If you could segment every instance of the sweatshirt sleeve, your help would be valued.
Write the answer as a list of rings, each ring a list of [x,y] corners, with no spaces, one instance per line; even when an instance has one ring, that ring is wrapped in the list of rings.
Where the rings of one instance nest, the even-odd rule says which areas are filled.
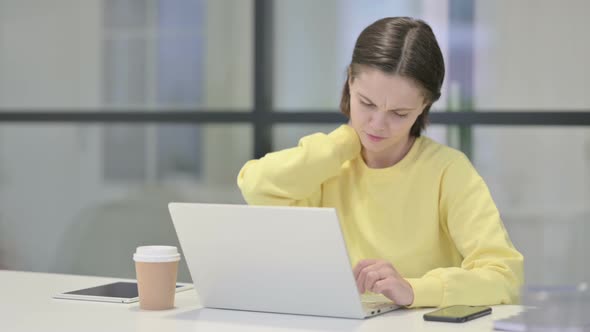
[[[359,139],[354,129],[347,125],[343,125],[329,134],[317,133],[302,138],[296,147],[268,154],[261,159],[248,161],[242,168],[238,175],[237,182],[244,198],[248,204],[257,205],[312,206],[317,206],[321,205],[322,184],[339,173],[343,163],[356,157],[360,152],[361,147]]]
[[[442,228],[447,231],[463,258],[461,267],[438,268],[428,272],[421,278],[407,279],[414,291],[414,302],[410,307],[445,306],[460,304],[473,305],[513,304],[518,302],[520,290],[523,283],[523,257],[515,248],[510,240],[487,186],[466,157],[462,155],[447,167],[442,178],[439,208]]]

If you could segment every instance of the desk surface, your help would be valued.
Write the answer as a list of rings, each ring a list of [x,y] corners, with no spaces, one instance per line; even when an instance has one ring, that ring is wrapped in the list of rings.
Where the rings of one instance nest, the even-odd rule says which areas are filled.
[[[522,311],[521,306],[494,306],[492,315],[461,324],[426,322],[422,319],[422,314],[434,309],[399,310],[365,320],[330,318],[211,309],[202,308],[194,290],[177,293],[175,309],[164,311],[141,311],[137,304],[124,304],[52,299],[51,296],[60,292],[93,286],[118,280],[109,278],[8,271],[0,271],[0,330],[7,331],[173,331],[296,331],[405,331],[492,331],[492,319],[504,318]]]

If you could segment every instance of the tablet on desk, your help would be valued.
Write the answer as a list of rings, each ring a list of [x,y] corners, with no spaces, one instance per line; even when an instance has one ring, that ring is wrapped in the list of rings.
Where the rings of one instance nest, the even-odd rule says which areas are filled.
[[[58,294],[52,297],[58,299],[64,299],[81,300],[105,302],[124,303],[133,303],[139,301],[137,283],[135,282],[116,282],[107,284]],[[193,288],[192,284],[177,283],[176,292],[180,292]]]

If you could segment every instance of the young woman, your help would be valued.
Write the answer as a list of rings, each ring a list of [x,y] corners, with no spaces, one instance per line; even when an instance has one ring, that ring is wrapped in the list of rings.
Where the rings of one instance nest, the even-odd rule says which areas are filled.
[[[238,175],[238,184],[248,204],[326,207],[333,207],[337,209],[357,284],[360,293],[371,292],[381,294],[398,304],[414,307],[451,305],[455,304],[488,305],[516,302],[523,282],[523,257],[512,245],[486,184],[463,153],[420,135],[426,124],[430,107],[439,98],[444,76],[444,61],[432,29],[424,21],[403,17],[380,19],[363,30],[356,42],[343,91],[340,109],[351,121],[328,134],[318,133],[302,138],[297,147],[267,154],[264,158],[247,162]]]

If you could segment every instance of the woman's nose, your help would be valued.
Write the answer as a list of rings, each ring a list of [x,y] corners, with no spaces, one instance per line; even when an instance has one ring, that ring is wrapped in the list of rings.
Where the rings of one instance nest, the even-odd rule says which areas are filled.
[[[384,129],[386,126],[386,122],[387,118],[386,116],[387,112],[381,111],[377,111],[373,113],[371,117],[370,122],[373,128],[380,130]]]

